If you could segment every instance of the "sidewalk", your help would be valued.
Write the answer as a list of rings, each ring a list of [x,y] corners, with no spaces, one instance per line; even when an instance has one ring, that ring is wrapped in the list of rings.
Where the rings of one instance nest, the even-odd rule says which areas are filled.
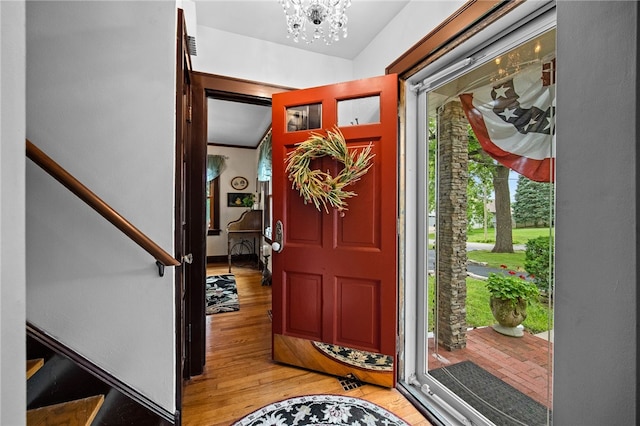
[[[494,243],[485,243],[471,242],[467,242],[467,251],[480,250],[486,250],[490,251],[494,248]],[[524,251],[526,248],[524,244],[514,244],[513,247],[514,251]],[[431,245],[431,240],[430,243]]]

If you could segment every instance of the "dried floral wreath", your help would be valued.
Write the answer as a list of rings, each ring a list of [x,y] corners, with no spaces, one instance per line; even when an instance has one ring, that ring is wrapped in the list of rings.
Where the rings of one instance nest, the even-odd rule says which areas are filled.
[[[372,160],[375,155],[371,153],[371,144],[359,152],[353,150],[349,152],[344,137],[337,127],[332,131],[328,130],[326,136],[312,132],[307,140],[298,144],[295,150],[287,154],[285,172],[292,183],[292,188],[297,189],[305,203],[313,202],[317,209],[321,211],[320,204],[328,214],[328,204],[340,212],[341,216],[345,215],[344,211],[348,209],[346,199],[358,195],[352,191],[346,191],[345,187],[358,181],[372,166]],[[334,177],[320,170],[310,170],[310,163],[313,159],[328,156],[343,163],[344,167],[340,173]]]

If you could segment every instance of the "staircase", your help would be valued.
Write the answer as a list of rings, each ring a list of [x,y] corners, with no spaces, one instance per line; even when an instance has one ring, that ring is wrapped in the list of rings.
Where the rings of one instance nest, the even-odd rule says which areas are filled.
[[[138,426],[167,425],[172,424],[144,406],[103,381],[64,355],[57,352],[52,348],[27,334],[27,360],[26,364],[27,378],[27,426],[40,425],[46,426],[61,425],[73,426],[88,425],[134,425]]]
[[[142,426],[180,424],[180,412],[170,413],[139,392],[74,351],[31,324],[27,323],[27,425],[63,425],[67,426],[84,425],[129,425]],[[142,232],[29,140],[25,140],[27,157],[58,181],[132,240],[154,257],[159,275],[163,277],[165,266],[181,266],[180,262]]]

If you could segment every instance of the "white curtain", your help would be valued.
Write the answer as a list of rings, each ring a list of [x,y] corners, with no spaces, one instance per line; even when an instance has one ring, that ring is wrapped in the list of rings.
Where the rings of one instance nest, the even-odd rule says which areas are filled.
[[[272,151],[271,130],[265,138],[261,144],[259,150],[258,167],[257,171],[258,181],[268,181],[271,179],[272,171]]]
[[[225,157],[218,155],[207,155],[207,183],[211,182],[221,174],[225,167]]]

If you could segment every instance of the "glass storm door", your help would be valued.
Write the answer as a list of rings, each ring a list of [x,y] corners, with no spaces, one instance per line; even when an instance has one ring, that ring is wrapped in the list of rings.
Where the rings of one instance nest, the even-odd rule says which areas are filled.
[[[419,127],[417,138],[423,161],[418,200],[425,211],[419,213],[418,244],[418,288],[416,366],[410,382],[418,387],[425,402],[451,421],[466,424],[550,424],[552,393],[554,218],[555,196],[555,28],[541,26],[527,38],[515,34],[467,56],[434,79],[423,81],[416,97]],[[522,319],[522,302],[515,302],[502,312],[498,310],[486,284],[495,282],[530,288],[525,321],[509,323],[506,319]]]

